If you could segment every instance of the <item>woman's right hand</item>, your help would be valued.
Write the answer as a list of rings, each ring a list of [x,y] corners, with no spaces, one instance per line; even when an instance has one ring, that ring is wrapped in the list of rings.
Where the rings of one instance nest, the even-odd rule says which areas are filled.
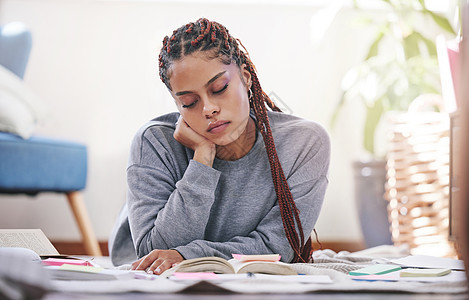
[[[181,263],[184,259],[180,253],[176,250],[162,250],[154,249],[147,255],[132,263],[131,270],[146,270],[147,273],[151,274],[155,274],[159,275],[176,264]]]
[[[173,135],[176,140],[183,145],[193,150],[194,150],[194,155],[193,160],[197,161],[210,167],[212,167],[216,152],[216,147],[214,143],[204,137],[193,130],[185,121],[180,115],[177,122],[175,131]]]

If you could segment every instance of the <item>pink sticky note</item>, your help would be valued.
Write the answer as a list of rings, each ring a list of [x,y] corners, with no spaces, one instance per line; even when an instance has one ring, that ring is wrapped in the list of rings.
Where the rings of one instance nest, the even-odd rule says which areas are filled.
[[[218,275],[212,272],[175,272],[172,274],[175,278],[179,279],[190,280],[200,280],[213,279],[217,279]]]
[[[274,254],[254,255],[248,255],[236,254],[232,254],[233,258],[237,260],[245,262],[248,261],[260,261],[275,262],[280,260],[281,256],[278,254]]]
[[[42,260],[42,264],[46,266],[60,266],[64,264],[76,265],[83,266],[92,266],[94,265],[85,260],[73,259],[65,259],[51,258],[47,258],[49,259]]]

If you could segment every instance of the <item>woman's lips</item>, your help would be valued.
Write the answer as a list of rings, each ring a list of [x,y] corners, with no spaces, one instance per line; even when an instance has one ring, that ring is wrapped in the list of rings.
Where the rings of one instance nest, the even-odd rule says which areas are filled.
[[[208,129],[206,130],[210,133],[214,134],[219,133],[225,130],[225,129],[229,124],[231,122],[227,121],[215,121],[217,122],[210,123]]]

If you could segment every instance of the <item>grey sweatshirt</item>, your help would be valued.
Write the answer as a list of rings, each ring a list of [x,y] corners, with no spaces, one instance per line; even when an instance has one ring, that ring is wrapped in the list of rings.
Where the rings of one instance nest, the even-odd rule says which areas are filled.
[[[212,168],[192,160],[193,152],[172,138],[179,113],[171,113],[154,119],[140,129],[133,140],[127,173],[128,187],[128,225],[125,211],[114,232],[122,237],[110,236],[115,245],[110,244],[112,260],[132,251],[119,245],[129,227],[137,256],[142,257],[154,249],[175,249],[186,259],[205,256],[217,256],[229,259],[233,253],[250,254],[262,254],[279,253],[284,262],[293,260],[293,252],[286,238],[262,135],[258,133],[254,146],[246,156],[234,161],[226,161],[215,158]],[[278,155],[297,207],[306,239],[310,236],[319,215],[328,181],[327,177],[330,153],[330,143],[326,131],[316,123],[283,113],[269,112],[270,123]]]

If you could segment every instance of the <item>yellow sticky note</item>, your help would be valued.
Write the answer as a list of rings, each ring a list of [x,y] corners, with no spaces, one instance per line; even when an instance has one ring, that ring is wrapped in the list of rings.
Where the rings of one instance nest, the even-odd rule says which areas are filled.
[[[403,277],[428,277],[443,276],[451,273],[451,269],[427,269],[407,268],[409,269],[404,269],[400,272],[400,276]]]
[[[74,265],[68,264],[63,264],[58,268],[59,270],[74,271],[80,272],[95,273],[99,273],[104,269],[100,267],[88,266]]]

